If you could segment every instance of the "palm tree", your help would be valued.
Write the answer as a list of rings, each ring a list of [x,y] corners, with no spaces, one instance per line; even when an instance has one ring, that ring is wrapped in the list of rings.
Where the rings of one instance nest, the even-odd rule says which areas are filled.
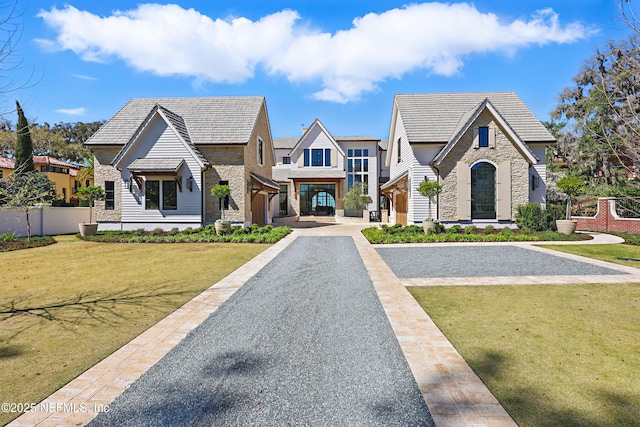
[[[95,158],[92,154],[91,156],[85,159],[85,164],[79,171],[77,177],[78,181],[83,182],[94,179],[94,172]]]

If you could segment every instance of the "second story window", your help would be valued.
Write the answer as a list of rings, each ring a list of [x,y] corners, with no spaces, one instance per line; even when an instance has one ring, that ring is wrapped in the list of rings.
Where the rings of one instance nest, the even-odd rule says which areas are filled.
[[[479,136],[478,145],[480,147],[489,147],[489,128],[487,127],[479,127],[478,130],[478,138]]]
[[[263,143],[262,139],[258,138],[258,148],[257,146],[258,151],[257,156],[259,165],[264,165],[264,141]]]
[[[402,160],[402,151],[401,142],[401,138],[398,138],[397,143],[397,161],[399,164]]]
[[[281,163],[286,164],[291,164],[291,157],[289,156],[284,156],[283,158],[283,162]]]
[[[331,166],[331,149],[304,149],[304,166],[308,166],[319,167],[325,166],[326,167]]]

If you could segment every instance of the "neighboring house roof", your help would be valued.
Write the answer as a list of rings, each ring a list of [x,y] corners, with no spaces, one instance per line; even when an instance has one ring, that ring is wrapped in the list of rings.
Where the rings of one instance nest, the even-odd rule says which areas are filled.
[[[387,150],[388,148],[388,139],[381,139],[378,144],[379,147],[383,150]]]
[[[78,165],[61,160],[51,156],[33,156],[33,160],[34,164],[43,165],[50,165],[68,168],[74,170],[81,169]],[[0,168],[13,169],[15,168],[15,158],[0,157]]]
[[[176,128],[183,138],[187,135],[191,144],[200,145],[213,145],[244,144],[248,143],[257,122],[261,109],[266,102],[263,96],[250,96],[246,97],[205,97],[183,98],[133,98],[94,134],[85,144],[89,146],[114,145],[125,145],[135,136],[141,125],[147,118],[151,110],[157,105],[179,117],[177,124],[182,121],[185,129]]]
[[[338,136],[334,137],[334,139],[339,142],[349,142],[368,141],[380,141],[380,138],[376,138],[369,136]]]
[[[452,139],[461,122],[465,122],[465,117],[469,117],[484,100],[488,99],[516,135],[524,142],[555,142],[555,138],[514,92],[473,92],[469,93],[411,94],[400,94],[395,96],[395,102],[398,112],[402,119],[409,143],[421,142],[446,143]]]

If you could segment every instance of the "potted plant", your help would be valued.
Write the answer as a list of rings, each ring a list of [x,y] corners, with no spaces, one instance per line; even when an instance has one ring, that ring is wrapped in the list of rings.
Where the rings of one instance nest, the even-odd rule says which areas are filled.
[[[582,179],[578,177],[570,175],[566,175],[559,180],[556,184],[556,187],[567,195],[568,197],[566,209],[566,220],[556,220],[556,225],[559,232],[565,234],[571,234],[575,232],[577,224],[577,221],[571,220],[571,200],[581,191],[584,186],[584,183]]]
[[[225,230],[225,233],[229,232],[231,228],[231,221],[225,220],[224,215],[224,199],[230,195],[230,190],[229,185],[223,184],[219,184],[211,187],[211,194],[219,199],[220,205],[221,215],[220,219],[216,220],[215,225],[215,230],[218,235],[222,234],[222,230]]]
[[[92,223],[93,216],[92,215],[92,209],[94,206],[95,201],[101,201],[105,199],[105,192],[103,188],[99,186],[87,186],[89,187],[79,188],[78,191],[78,195],[84,200],[88,202],[90,210],[90,214],[89,223],[79,223],[79,229],[81,236],[95,235],[97,231],[98,225],[97,223]]]
[[[431,214],[431,197],[436,196],[441,193],[442,189],[442,185],[434,181],[428,181],[425,179],[419,186],[417,190],[423,197],[427,197],[428,203],[429,214]],[[425,233],[427,233],[429,229],[436,227],[437,221],[436,219],[429,217],[423,220],[423,228]]]

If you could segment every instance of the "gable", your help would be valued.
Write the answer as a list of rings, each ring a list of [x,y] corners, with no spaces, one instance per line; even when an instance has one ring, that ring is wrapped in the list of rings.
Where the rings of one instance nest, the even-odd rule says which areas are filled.
[[[201,169],[206,167],[208,163],[202,154],[187,139],[186,128],[180,128],[180,122],[177,117],[169,116],[161,107],[155,106],[148,117],[140,127],[133,138],[122,148],[111,164],[122,170],[122,166],[134,160],[148,157],[153,158],[176,158],[185,157],[191,159]]]
[[[341,147],[333,137],[321,123],[317,118],[312,125],[306,130],[304,134],[292,149],[291,154],[292,158],[298,158],[301,156],[304,149],[313,148],[328,148],[335,149],[343,158],[345,154]]]
[[[477,140],[478,136],[478,129],[481,127],[488,127],[489,148],[496,148],[495,140],[498,127],[507,138],[527,161],[530,164],[537,164],[539,160],[531,150],[519,137],[488,99],[487,99],[475,108],[464,113],[455,128],[453,134],[446,144],[433,160],[435,165],[440,165],[462,139],[465,134],[472,132],[475,146],[479,149]]]

